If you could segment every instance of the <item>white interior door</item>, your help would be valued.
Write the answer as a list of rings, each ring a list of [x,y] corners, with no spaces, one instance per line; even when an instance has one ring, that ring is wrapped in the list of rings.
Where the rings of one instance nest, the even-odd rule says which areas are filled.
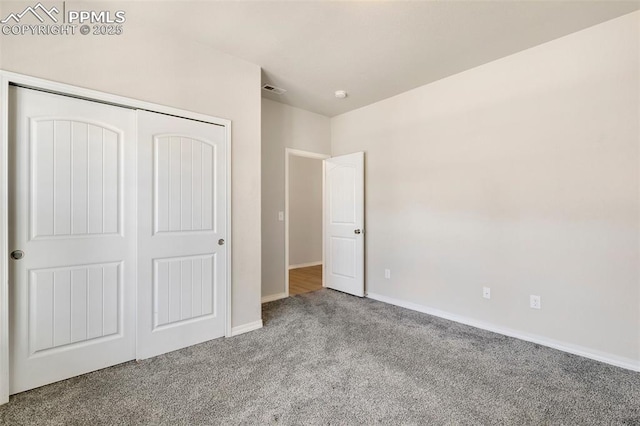
[[[10,92],[10,161],[9,242],[12,255],[10,262],[10,392],[15,393],[133,359],[135,355],[135,183],[135,111],[108,105],[21,88],[11,87]]]
[[[139,191],[138,324],[137,357],[142,359],[224,336],[227,264],[227,174],[226,129],[222,126],[143,111],[138,111],[139,157]]]
[[[324,218],[325,222],[324,231],[325,259],[324,268],[325,286],[334,289],[362,297],[365,295],[364,284],[364,152],[360,152],[347,155],[339,156],[324,160],[325,173],[324,206]]]

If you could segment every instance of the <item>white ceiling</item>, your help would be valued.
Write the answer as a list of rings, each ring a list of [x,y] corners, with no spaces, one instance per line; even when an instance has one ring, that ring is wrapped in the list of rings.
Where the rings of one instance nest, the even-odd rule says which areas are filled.
[[[448,1],[442,0],[409,2],[385,1],[302,2],[298,1],[218,2],[160,2],[144,9],[148,23],[199,41],[220,50],[261,66],[263,70],[262,80],[288,90],[280,96],[263,92],[264,97],[329,116],[340,114],[602,22],[640,9],[640,1]],[[334,90],[345,89],[350,94],[344,101],[334,98]],[[175,17],[189,17],[187,21]]]

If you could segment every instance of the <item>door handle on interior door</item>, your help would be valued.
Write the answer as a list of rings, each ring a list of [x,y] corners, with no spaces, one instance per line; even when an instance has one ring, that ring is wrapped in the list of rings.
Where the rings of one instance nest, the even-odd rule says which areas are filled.
[[[353,233],[357,234],[361,234],[361,230],[359,229],[357,229],[353,231],[355,232]]]
[[[225,240],[223,239],[219,239],[218,241],[218,245],[222,246],[223,245],[225,244]]]
[[[23,258],[24,256],[24,252],[21,250],[13,250],[10,255],[13,260],[19,260]]]

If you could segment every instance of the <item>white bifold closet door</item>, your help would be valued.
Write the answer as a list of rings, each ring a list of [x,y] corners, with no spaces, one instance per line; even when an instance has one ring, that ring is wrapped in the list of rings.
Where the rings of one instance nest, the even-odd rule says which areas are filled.
[[[225,127],[139,110],[138,118],[139,159],[138,262],[138,336],[137,357],[142,359],[223,336],[225,332],[227,253],[227,160]]]
[[[143,359],[225,335],[227,262],[227,171],[226,128],[218,125],[94,102],[23,88],[10,87],[10,183],[9,242],[12,255],[10,262],[10,390],[12,394],[134,359]]]
[[[10,87],[10,164],[9,241],[12,258],[10,262],[10,392],[15,393],[119,363],[135,358],[135,333],[136,255],[135,205],[136,201],[135,160],[136,114],[133,110],[21,88]]]

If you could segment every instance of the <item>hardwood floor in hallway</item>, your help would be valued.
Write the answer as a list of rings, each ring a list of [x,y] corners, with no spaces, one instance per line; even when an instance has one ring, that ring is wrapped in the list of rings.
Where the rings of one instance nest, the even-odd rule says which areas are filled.
[[[292,296],[298,294],[306,293],[322,289],[322,265],[293,269],[289,270],[289,294]]]

